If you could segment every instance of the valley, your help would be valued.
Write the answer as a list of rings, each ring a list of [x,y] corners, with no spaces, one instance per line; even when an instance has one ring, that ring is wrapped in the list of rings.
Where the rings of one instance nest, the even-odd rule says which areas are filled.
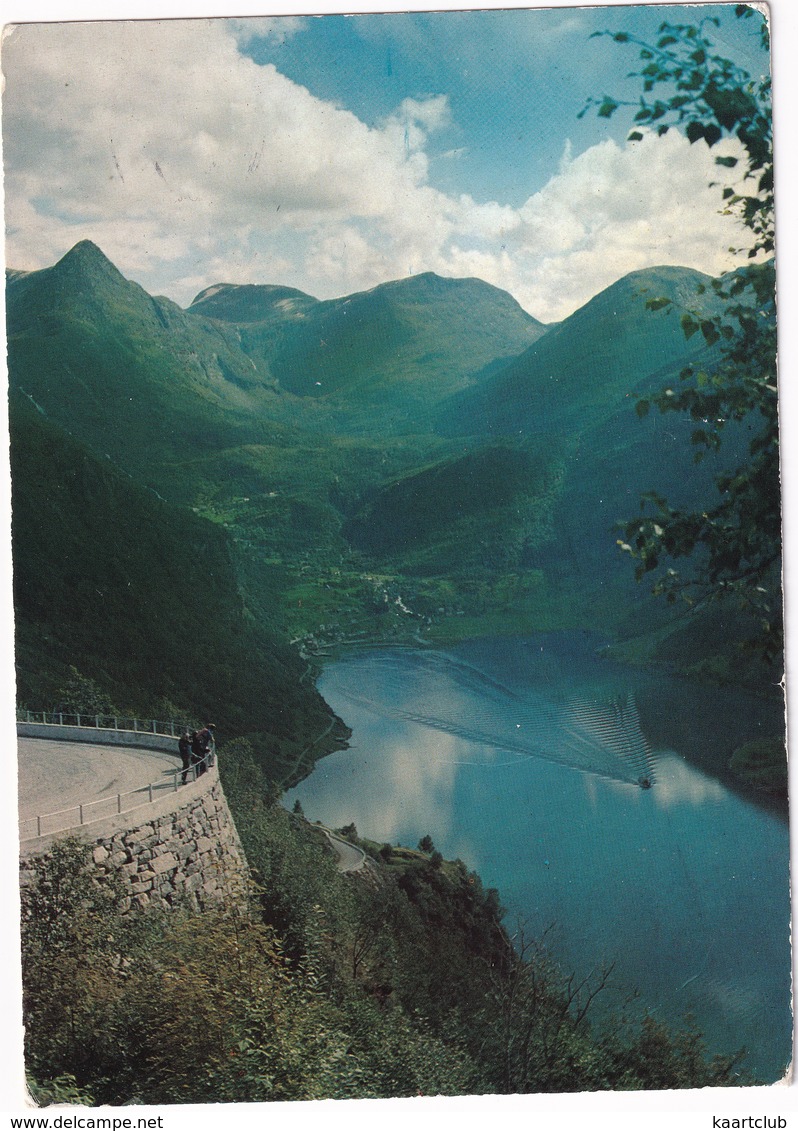
[[[23,20],[5,28],[3,63],[7,358],[16,707],[51,744],[59,769],[20,834],[19,898],[11,899],[11,956],[20,942],[21,998],[9,1010],[21,1103],[80,1107],[273,1103],[269,1120],[296,1119],[290,1101],[369,1099],[471,1097],[535,1098],[604,1091],[608,1118],[624,1091],[683,1107],[692,1089],[728,1089],[724,1103],[741,1103],[740,1089],[788,1083],[793,1044],[776,295],[770,19],[754,5],[648,6],[184,19]],[[161,746],[174,767],[124,783],[93,738],[142,751]],[[218,745],[201,768],[186,765],[212,735]]]
[[[684,312],[718,308],[709,280],[693,271],[665,267],[629,275],[550,328],[481,280],[421,275],[329,302],[275,284],[209,287],[184,310],[128,281],[94,244],[83,241],[50,269],[10,274],[7,286],[17,687],[20,707],[193,720],[213,718],[220,734],[220,773],[257,887],[253,962],[271,953],[257,931],[273,929],[290,986],[298,992],[306,960],[317,963],[331,985],[302,1000],[314,1035],[322,1009],[347,1051],[341,1062],[367,1078],[326,1080],[307,1051],[308,1079],[277,1085],[262,1063],[245,1084],[219,1071],[207,1088],[168,1083],[152,1068],[149,1095],[198,1099],[410,1094],[422,1087],[451,1092],[701,1086],[779,1077],[787,1048],[786,774],[780,674],[749,647],[758,622],[730,599],[692,608],[655,597],[617,544],[643,493],[655,489],[686,510],[711,507],[719,472],[746,460],[751,421],[729,421],[721,446],[694,461],[694,419],[640,410],[693,366],[711,382],[720,352],[704,335],[684,335]],[[510,1067],[494,1029],[519,985],[535,1035],[529,1057]],[[125,1100],[128,1070],[111,1056],[105,1076],[83,1061],[80,1040],[65,1062],[93,1101]],[[359,880],[338,876],[315,822],[333,827],[370,857]],[[43,1022],[31,1023],[32,1075],[51,1089],[57,1062]],[[220,1048],[257,1006],[248,986],[225,1001]],[[206,916],[190,922],[186,954],[202,953],[204,930],[229,938],[229,923]],[[395,1079],[410,1043],[447,1059]],[[604,995],[587,1028],[575,985]],[[32,973],[27,982],[45,1008],[62,993]],[[639,929],[619,960],[619,929],[633,918]],[[716,940],[718,922],[733,922],[744,943]],[[252,1055],[266,1057],[275,1028],[271,1019]],[[539,1060],[554,1032],[565,1052]],[[155,924],[172,953],[172,919]],[[163,1022],[160,992],[147,1031]],[[744,1037],[752,1052],[728,1053]],[[275,1053],[280,1076],[291,1056]]]
[[[476,279],[444,279],[428,273],[323,303],[290,287],[220,284],[200,293],[186,311],[130,282],[90,241],[82,241],[50,269],[8,275],[8,325],[20,694],[27,704],[51,703],[71,666],[98,684],[111,699],[142,711],[164,697],[181,710],[219,714],[229,702],[229,732],[264,735],[264,766],[281,782],[297,751],[278,753],[291,730],[301,734],[300,749],[328,725],[311,683],[313,666],[330,649],[350,642],[452,642],[480,636],[577,629],[602,632],[629,659],[683,671],[704,669],[767,693],[770,675],[734,655],[747,623],[736,614],[710,634],[651,596],[617,548],[619,525],[637,512],[640,494],[654,488],[686,508],[711,498],[715,475],[743,452],[746,429],[730,427],[722,449],[693,462],[690,419],[635,411],[689,364],[711,369],[717,353],[700,335],[687,339],[680,323],[685,309],[714,314],[719,302],[704,275],[665,267],[628,275],[552,328],[529,316],[509,295]],[[148,606],[152,570],[159,579],[158,601]],[[96,607],[92,631],[86,631],[84,601]],[[207,663],[204,635],[224,661]],[[249,674],[238,679],[236,654]],[[48,541],[65,549],[48,556]]]

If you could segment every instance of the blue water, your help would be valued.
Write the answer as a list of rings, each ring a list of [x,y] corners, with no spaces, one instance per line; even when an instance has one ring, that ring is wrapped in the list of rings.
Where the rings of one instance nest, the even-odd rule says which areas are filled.
[[[446,857],[459,857],[500,893],[510,931],[520,922],[528,935],[544,933],[562,966],[584,974],[602,961],[616,961],[613,1006],[638,990],[638,1005],[671,1024],[693,1015],[714,1053],[748,1048],[747,1066],[768,1083],[781,1077],[791,1053],[788,845],[786,821],[694,764],[724,765],[729,747],[778,729],[777,713],[736,694],[696,689],[608,663],[589,639],[564,635],[522,640],[477,640],[445,652],[386,648],[350,653],[326,667],[318,685],[323,695],[354,731],[350,749],[327,757],[285,800],[300,800],[307,817],[337,828],[353,820],[361,834],[378,841],[414,845],[427,833]],[[662,743],[672,732],[691,755]]]

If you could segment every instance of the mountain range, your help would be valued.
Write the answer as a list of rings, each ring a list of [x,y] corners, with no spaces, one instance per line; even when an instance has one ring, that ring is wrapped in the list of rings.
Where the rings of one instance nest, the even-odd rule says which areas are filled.
[[[562,322],[548,328],[525,312],[510,295],[478,279],[446,279],[427,273],[326,302],[283,286],[219,284],[202,291],[185,310],[127,280],[93,243],[82,241],[50,268],[6,277],[19,694],[33,707],[51,703],[71,666],[101,684],[114,698],[152,705],[160,693],[185,711],[222,713],[218,702],[227,701],[229,729],[263,735],[263,760],[275,781],[285,782],[305,746],[325,727],[341,742],[346,730],[326,713],[290,640],[309,648],[344,639],[445,638],[479,632],[587,628],[650,650],[678,631],[686,663],[702,661],[700,637],[647,595],[616,548],[617,523],[636,514],[640,493],[654,488],[690,507],[711,496],[714,475],[735,455],[743,434],[698,466],[692,462],[689,420],[635,412],[636,401],[676,381],[686,363],[712,367],[714,354],[698,335],[688,341],[679,324],[683,310],[713,314],[717,301],[705,275],[672,266],[636,272],[618,281]],[[671,303],[652,311],[646,302],[662,297]]]

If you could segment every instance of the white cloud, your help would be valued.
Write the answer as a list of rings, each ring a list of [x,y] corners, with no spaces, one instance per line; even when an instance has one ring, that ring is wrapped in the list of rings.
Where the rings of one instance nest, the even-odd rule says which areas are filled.
[[[451,116],[448,98],[444,95],[436,95],[421,99],[404,99],[400,106],[395,118],[403,125],[411,123],[420,129],[419,141],[426,138],[426,134],[434,130],[445,128],[451,123]]]
[[[735,151],[729,143],[710,151],[703,142],[691,146],[683,136],[674,131],[661,138],[649,133],[641,142],[621,146],[611,141],[602,142],[573,159],[566,154],[558,174],[519,209],[521,224],[514,235],[513,258],[531,261],[527,279],[517,297],[555,318],[629,271],[656,264],[685,265],[711,273],[727,270],[733,263],[727,249],[731,243],[746,242],[746,233],[731,218],[720,214],[721,191],[709,182],[722,179],[714,156]]]
[[[520,208],[439,192],[429,183],[429,136],[451,124],[451,107],[444,93],[405,99],[385,121],[371,128],[346,109],[317,98],[270,65],[259,66],[237,49],[256,28],[273,36],[296,34],[302,23],[194,21],[21,25],[7,38],[4,51],[7,262],[26,270],[50,264],[79,239],[92,238],[127,275],[186,304],[197,290],[220,280],[288,283],[322,297],[350,292],[417,271],[477,275],[512,292],[528,310],[545,320],[561,318],[628,270],[662,262],[720,271],[732,263],[724,249],[740,237],[718,213],[719,191],[706,185],[720,171],[703,143],[692,147],[676,133],[630,145],[602,142],[574,158],[567,144],[558,172]]]
[[[300,16],[280,16],[278,17],[241,18],[232,18],[228,20],[228,27],[240,45],[246,45],[257,39],[265,40],[271,43],[283,44],[303,30],[307,24],[307,18]]]

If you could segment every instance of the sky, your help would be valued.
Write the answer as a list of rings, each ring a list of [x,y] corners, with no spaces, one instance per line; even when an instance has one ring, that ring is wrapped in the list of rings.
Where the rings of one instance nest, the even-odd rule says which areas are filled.
[[[669,163],[662,154],[637,162],[620,123],[575,118],[587,95],[619,90],[631,62],[628,51],[588,36],[592,27],[620,28],[630,15],[615,0],[599,13],[550,0],[551,12],[533,13],[503,35],[499,21],[410,19],[316,20],[301,15],[309,7],[356,11],[376,6],[372,0],[36,0],[3,0],[3,20],[100,20],[273,12],[297,13],[262,25],[259,46],[243,46],[235,26],[201,24],[193,40],[142,34],[113,49],[109,25],[66,36],[6,31],[2,51],[7,264],[30,270],[49,265],[81,238],[93,238],[128,277],[185,305],[201,287],[221,281],[286,283],[326,298],[420,270],[460,274],[463,252],[482,252],[482,277],[508,289],[538,318],[558,318],[634,265],[676,261],[708,271],[739,233],[719,224],[716,199],[685,196],[686,162],[702,163],[696,146]],[[464,1128],[517,1124],[617,1131],[703,1129],[718,1115],[788,1117],[795,1111],[796,1086],[718,1093],[714,1088],[690,1093],[477,1097],[448,1100],[269,1105],[268,1122],[274,1128],[432,1130],[451,1117]],[[0,924],[0,947],[5,975],[0,984],[0,1110],[29,1115],[22,1082],[14,759],[0,764],[0,879],[6,913]],[[798,238],[790,207],[778,213],[778,264],[781,416],[795,442],[782,445],[788,595],[798,585],[798,402],[795,385]],[[771,0],[776,66],[777,200],[789,202],[798,167],[793,128],[798,7],[793,0]],[[409,156],[391,123],[407,98],[422,103],[442,96],[448,116],[408,122]],[[8,733],[14,724],[13,653],[0,648],[0,716]],[[793,656],[798,654],[798,602],[787,600],[788,696],[792,720],[798,708]],[[0,546],[0,621],[12,641],[10,545]],[[218,1112],[173,1107],[166,1120],[174,1131],[216,1126]],[[310,210],[289,197],[304,174],[323,180],[330,198]],[[499,240],[474,229],[489,203],[517,224]],[[754,46],[737,25],[731,45],[752,73],[760,65]],[[225,1110],[231,1128],[263,1128],[264,1110]],[[0,475],[1,525],[10,526],[8,473]],[[320,131],[329,143],[312,164],[311,148]],[[519,212],[533,199],[537,234]],[[437,0],[436,7],[473,5],[481,0]],[[383,9],[411,6],[403,0],[378,0]],[[652,23],[666,12],[649,10],[636,16]],[[798,876],[798,837],[793,837],[793,871]],[[636,200],[640,219],[624,225]],[[700,191],[707,165],[693,173]],[[294,166],[283,163],[292,139]],[[684,20],[692,5],[674,11]],[[346,51],[335,45],[346,32]]]
[[[288,284],[320,298],[337,297],[428,270],[449,277],[479,277],[510,292],[528,312],[545,322],[560,320],[627,271],[668,263],[720,274],[736,264],[727,249],[745,244],[747,233],[720,211],[720,192],[715,154],[734,150],[691,145],[677,132],[628,143],[630,117],[577,116],[590,96],[638,97],[639,85],[625,76],[636,64],[636,50],[590,34],[609,28],[651,38],[662,21],[689,22],[711,13],[722,17],[715,39],[719,50],[757,76],[769,67],[753,20],[735,20],[732,5],[663,5],[240,18],[31,23],[6,29],[2,59],[7,265],[24,271],[49,266],[81,239],[92,239],[126,276],[186,307],[203,288],[220,282]]]

